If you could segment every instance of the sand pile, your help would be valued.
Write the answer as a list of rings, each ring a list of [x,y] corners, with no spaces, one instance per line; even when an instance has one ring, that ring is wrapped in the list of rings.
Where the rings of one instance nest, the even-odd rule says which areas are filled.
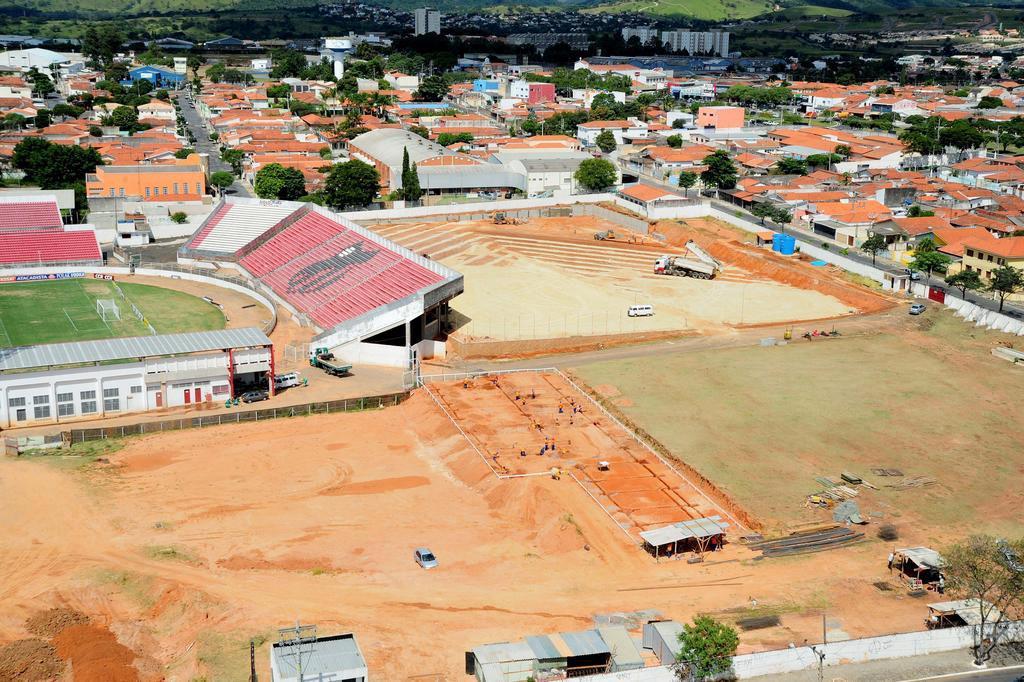
[[[89,618],[85,615],[72,609],[59,607],[40,612],[28,618],[25,623],[26,630],[39,637],[52,638],[69,626],[89,623]]]
[[[53,641],[59,656],[71,663],[75,682],[136,682],[139,678],[138,671],[131,665],[136,656],[131,650],[119,643],[109,629],[96,625],[78,624],[69,626],[55,636]]]
[[[49,643],[40,639],[26,639],[12,642],[0,647],[0,682],[48,680],[59,678],[66,664],[59,658],[56,649]]]

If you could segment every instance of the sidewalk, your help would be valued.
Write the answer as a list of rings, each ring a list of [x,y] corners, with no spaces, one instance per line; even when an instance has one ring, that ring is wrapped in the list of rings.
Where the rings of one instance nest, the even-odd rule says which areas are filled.
[[[826,682],[900,682],[956,673],[975,673],[992,680],[1014,679],[1018,676],[1024,676],[1024,666],[1015,666],[1007,671],[1006,677],[996,674],[997,669],[994,664],[987,672],[972,665],[972,655],[968,649],[942,653],[846,665],[826,666],[822,678]],[[818,669],[752,678],[758,682],[819,682]],[[958,677],[950,677],[951,682]]]

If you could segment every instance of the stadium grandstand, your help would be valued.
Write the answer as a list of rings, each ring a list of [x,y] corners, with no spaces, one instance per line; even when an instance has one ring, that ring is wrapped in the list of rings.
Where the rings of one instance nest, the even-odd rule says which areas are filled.
[[[95,232],[91,229],[69,229],[64,227],[57,202],[53,197],[5,195],[0,198],[0,268],[7,268],[60,265],[98,266],[103,264],[103,258]]]
[[[200,226],[186,245],[180,249],[178,258],[181,263],[211,262],[222,268],[234,267],[252,283],[317,330],[311,348],[328,348],[337,358],[350,362],[413,368],[418,361],[440,353],[449,315],[448,302],[463,291],[462,275],[436,262],[416,254],[338,214],[313,204],[228,197]]]
[[[56,200],[48,197],[28,196],[3,196],[0,200],[0,233],[25,230],[63,230],[63,222]]]

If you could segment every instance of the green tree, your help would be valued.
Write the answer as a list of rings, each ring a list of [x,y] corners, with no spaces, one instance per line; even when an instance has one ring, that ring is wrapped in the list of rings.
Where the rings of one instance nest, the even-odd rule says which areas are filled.
[[[207,68],[206,72],[206,76],[212,83],[220,83],[223,78],[227,68],[223,63],[215,63]]]
[[[97,26],[89,26],[83,37],[82,52],[85,57],[103,67],[110,65],[113,61],[115,54],[120,50],[124,40],[123,36],[114,24],[104,24]]]
[[[684,191],[685,196],[688,197],[689,189],[695,186],[698,180],[697,174],[690,171],[682,171],[678,178],[678,185],[685,190]]]
[[[76,118],[82,114],[84,110],[78,107],[65,103],[55,104],[51,111],[54,116],[60,116],[62,120],[68,118]]]
[[[175,158],[180,159],[185,159],[196,151],[192,148],[185,147],[174,152]]]
[[[99,154],[95,149],[76,146],[55,144],[38,137],[31,137],[23,140],[15,146],[11,164],[25,173],[26,180],[44,189],[67,189],[84,180],[85,175],[94,171],[96,167],[103,163]]]
[[[284,78],[301,78],[307,67],[307,61],[305,55],[297,50],[289,49],[276,49],[271,51],[272,68],[270,72],[270,77],[276,80]]]
[[[328,146],[324,146],[318,151],[319,155],[322,159],[329,160],[333,158],[333,154],[331,148]]]
[[[800,159],[789,157],[783,157],[776,164],[776,168],[781,174],[788,175],[807,175],[807,165],[806,161]]]
[[[756,203],[751,207],[750,211],[753,215],[759,218],[762,225],[763,225],[766,219],[770,219],[774,214],[774,206],[769,203]]]
[[[42,129],[48,127],[52,121],[50,111],[46,109],[39,109],[34,119],[34,125],[36,129]]]
[[[423,126],[415,125],[409,127],[409,131],[425,139],[429,139],[429,130]]]
[[[845,159],[850,157],[852,150],[850,146],[844,144],[840,144],[835,147],[832,153]]]
[[[843,160],[841,156],[834,154],[814,154],[807,156],[805,160],[808,166],[815,168],[830,167],[831,164],[839,162]]]
[[[617,179],[617,175],[614,165],[606,159],[592,158],[582,161],[574,175],[576,182],[584,188],[594,191],[604,190],[614,185]]]
[[[235,176],[241,177],[242,173],[242,165],[244,158],[244,152],[234,148],[226,147],[221,149],[221,159],[226,163],[230,164]]]
[[[169,216],[170,220],[176,224],[183,224],[187,222],[188,218],[186,213],[179,211],[173,213]]]
[[[738,634],[733,628],[717,621],[707,615],[697,616],[692,624],[685,624],[679,636],[680,650],[676,657],[675,672],[680,681],[696,680],[703,681],[729,671],[739,642]]]
[[[915,204],[910,207],[907,212],[907,217],[931,217],[935,215],[933,211],[923,209],[920,205]]]
[[[876,255],[887,250],[888,246],[885,237],[880,234],[872,233],[861,245],[861,250],[865,253],[871,256],[873,266],[876,260]]]
[[[996,109],[1004,106],[1003,102],[999,97],[991,96],[984,96],[977,102],[976,108],[981,109]]]
[[[211,174],[209,183],[221,192],[225,190],[233,184],[235,180],[235,176],[231,173],[227,171],[218,171]]]
[[[48,75],[32,67],[26,75],[32,85],[32,91],[33,95],[44,98],[55,91],[56,89],[52,81]]]
[[[417,201],[423,196],[424,192],[420,185],[416,163],[413,162],[407,174],[403,174],[403,194],[406,201]]]
[[[449,88],[448,83],[442,75],[430,75],[421,79],[418,91],[415,94],[416,99],[420,101],[431,102],[440,102],[447,96]]]
[[[290,98],[291,88],[286,84],[276,84],[268,87],[266,91],[268,97],[277,100]]]
[[[452,144],[459,143],[463,143],[468,144],[474,142],[474,136],[468,132],[464,132],[460,133],[441,133],[437,138],[437,143],[446,147]]]
[[[1002,312],[1006,298],[1020,291],[1024,286],[1024,271],[1018,269],[1008,265],[991,270],[991,278],[988,288],[995,295],[999,301],[999,312]]]
[[[913,270],[927,272],[929,280],[934,270],[944,270],[946,266],[953,260],[948,256],[936,250],[921,249],[930,242],[934,248],[934,243],[929,238],[921,241],[915,250],[913,258],[908,265]]]
[[[966,299],[968,290],[976,290],[981,289],[984,285],[978,272],[974,270],[968,270],[964,269],[945,278],[946,283],[961,290],[962,297]]]
[[[361,207],[369,205],[376,198],[380,185],[380,177],[376,169],[369,165],[357,159],[331,166],[326,179],[323,192],[328,205],[336,208],[355,207]]]
[[[101,126],[92,125],[88,129],[90,136],[100,138],[98,137],[102,137],[103,133]]]
[[[666,141],[669,147],[674,148],[680,148],[683,141],[681,135],[675,134],[668,137]]]
[[[609,153],[616,149],[617,144],[613,133],[609,130],[604,130],[596,137],[595,142],[600,150],[605,153]]]
[[[264,166],[257,172],[254,181],[254,189],[259,198],[293,201],[306,194],[305,179],[301,171],[295,168],[282,166],[281,164],[273,163]]]
[[[738,175],[736,167],[726,150],[718,150],[704,158],[703,163],[708,168],[700,174],[701,180],[705,187],[715,187],[719,189],[731,189],[735,187],[738,179]]]
[[[999,625],[1008,620],[1020,617],[1024,608],[1024,541],[1019,539],[1009,542],[978,534],[944,549],[942,555],[944,561],[943,574],[947,591],[960,598],[971,600],[979,621],[973,649],[975,663],[980,665],[989,660],[992,651],[1001,641],[1002,629]]]
[[[118,106],[110,115],[109,120],[111,125],[115,125],[122,130],[131,131],[138,123],[138,115],[137,111],[134,107],[124,106]]]

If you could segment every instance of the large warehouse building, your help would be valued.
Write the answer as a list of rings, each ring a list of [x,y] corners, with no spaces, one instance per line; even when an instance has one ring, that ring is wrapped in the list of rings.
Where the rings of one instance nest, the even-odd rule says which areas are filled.
[[[91,419],[182,405],[221,402],[250,387],[273,388],[274,361],[271,340],[258,328],[223,330],[5,348],[0,357],[0,428]]]
[[[462,275],[430,259],[418,255],[327,209],[308,203],[271,201],[230,197],[213,212],[179,252],[179,262],[205,261],[234,267],[257,288],[273,297],[277,302],[317,330],[310,348],[327,348],[347,362],[408,368],[443,351],[442,337],[447,323],[449,301],[463,291]]]

